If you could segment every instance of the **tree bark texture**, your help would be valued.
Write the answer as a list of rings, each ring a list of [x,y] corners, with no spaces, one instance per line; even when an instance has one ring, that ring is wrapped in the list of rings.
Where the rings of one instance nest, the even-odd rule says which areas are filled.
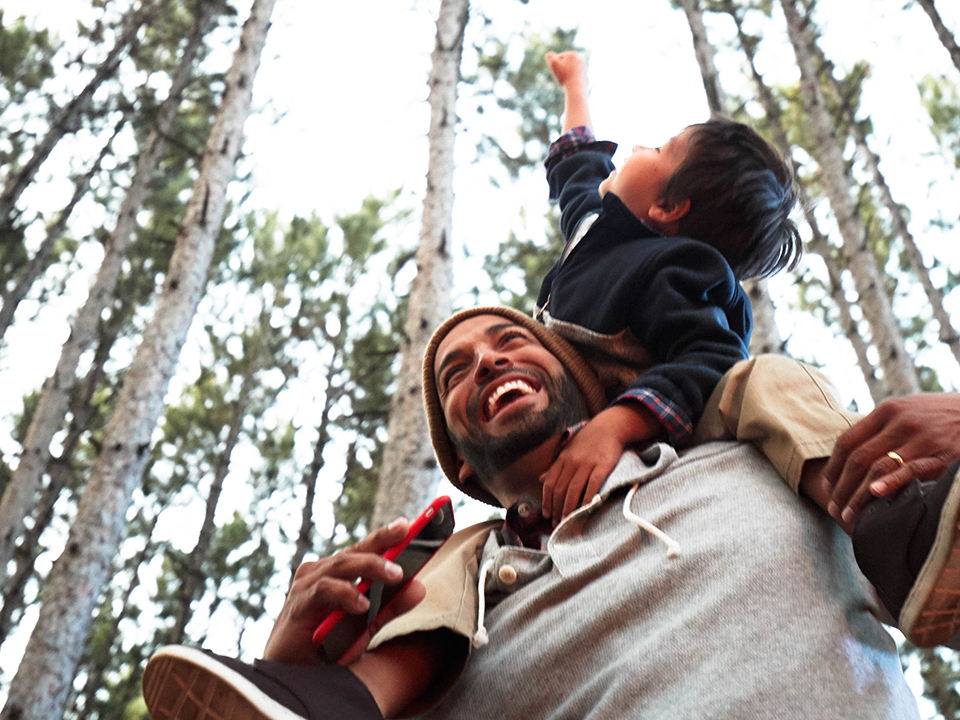
[[[709,42],[703,20],[703,12],[698,0],[679,0],[679,4],[686,15],[692,36],[694,49],[699,67],[709,107],[712,115],[717,116],[729,117],[730,112],[728,99],[720,83],[719,74],[714,61],[715,53],[713,46]]]
[[[225,212],[227,186],[234,174],[245,120],[249,112],[253,85],[275,0],[255,0],[244,27],[194,188],[177,240],[162,294],[127,375],[114,412],[106,428],[103,445],[81,501],[63,553],[54,566],[43,596],[37,624],[30,638],[0,718],[59,720],[87,637],[102,588],[109,573],[122,536],[132,494],[150,457],[151,437],[163,408],[164,396],[205,285],[215,243]]]
[[[389,442],[385,450],[371,525],[376,528],[400,516],[414,517],[428,504],[439,482],[438,468],[429,437],[422,401],[421,373],[422,357],[431,334],[450,313],[452,276],[450,245],[452,220],[454,159],[453,152],[456,124],[456,101],[465,28],[468,16],[468,0],[441,0],[429,85],[431,116],[429,136],[429,162],[420,243],[416,256],[418,270],[410,291],[408,316],[405,324],[396,392],[392,400],[388,429]]]
[[[810,45],[809,21],[798,12],[795,0],[782,0],[790,39],[795,51],[801,75],[801,95],[817,141],[817,159],[821,169],[822,179],[842,236],[845,262],[853,278],[859,298],[858,302],[870,327],[872,344],[877,348],[886,385],[892,394],[899,395],[920,392],[919,380],[911,358],[908,354],[891,308],[891,302],[884,289],[882,276],[865,230],[859,218],[835,125],[826,107]]]
[[[941,42],[947,50],[955,66],[960,72],[960,47],[952,33],[945,25],[939,13],[936,8],[933,0],[917,0],[918,3],[928,15]]]
[[[166,136],[175,118],[182,93],[192,75],[193,65],[207,25],[209,9],[201,10],[173,78],[168,96],[161,105],[145,145],[141,150],[131,182],[120,208],[116,226],[106,244],[104,258],[88,297],[72,323],[70,335],[64,344],[54,373],[45,383],[41,397],[25,437],[18,464],[0,501],[0,582],[5,576],[5,571],[23,527],[23,519],[30,513],[49,459],[49,447],[53,437],[62,426],[80,358],[96,337],[98,325],[103,312],[113,295],[126,253],[136,229],[136,214],[143,203],[162,156]],[[204,8],[209,8],[210,3],[199,3]]]

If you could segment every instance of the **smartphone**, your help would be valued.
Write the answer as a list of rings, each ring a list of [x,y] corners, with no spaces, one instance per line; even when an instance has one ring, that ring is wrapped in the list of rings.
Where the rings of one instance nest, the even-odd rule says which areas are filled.
[[[349,615],[342,609],[335,610],[317,628],[313,636],[313,642],[331,662],[338,662],[366,629],[386,608],[452,534],[454,526],[452,503],[449,497],[441,496],[436,499],[412,524],[406,537],[383,553],[383,557],[398,564],[403,570],[403,579],[392,586],[361,580],[357,587],[370,601],[369,611],[361,615]]]

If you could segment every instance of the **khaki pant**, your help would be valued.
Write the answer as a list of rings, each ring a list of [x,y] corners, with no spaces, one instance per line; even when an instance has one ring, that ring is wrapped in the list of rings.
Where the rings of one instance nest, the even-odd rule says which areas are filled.
[[[802,467],[807,460],[829,457],[837,438],[862,416],[844,409],[840,404],[830,381],[817,369],[783,356],[770,354],[739,362],[725,374],[709,399],[694,433],[694,444],[715,440],[735,440],[754,443],[772,463],[794,491],[798,490]]]

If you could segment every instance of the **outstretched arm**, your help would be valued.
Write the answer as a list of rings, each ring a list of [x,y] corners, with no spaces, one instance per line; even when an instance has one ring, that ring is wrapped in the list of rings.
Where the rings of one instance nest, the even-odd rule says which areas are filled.
[[[544,57],[551,71],[565,94],[565,102],[563,132],[567,132],[575,127],[586,126],[592,130],[592,123],[589,113],[588,100],[589,84],[588,80],[586,62],[578,53],[570,51],[560,53],[548,52]]]

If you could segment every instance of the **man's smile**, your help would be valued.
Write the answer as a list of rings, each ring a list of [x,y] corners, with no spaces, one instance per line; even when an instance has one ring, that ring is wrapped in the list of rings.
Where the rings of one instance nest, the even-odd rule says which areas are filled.
[[[534,378],[527,375],[518,376],[515,372],[511,372],[490,383],[480,394],[479,411],[479,418],[481,422],[488,422],[509,405],[522,398],[537,393],[541,388],[541,384]]]

